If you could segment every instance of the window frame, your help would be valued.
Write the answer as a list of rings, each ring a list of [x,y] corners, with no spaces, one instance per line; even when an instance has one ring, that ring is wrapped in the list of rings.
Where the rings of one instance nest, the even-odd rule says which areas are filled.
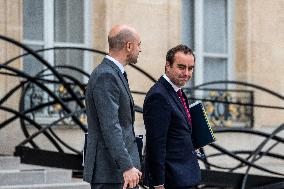
[[[196,64],[199,64],[195,68],[193,76],[194,84],[196,86],[204,83],[204,63],[205,58],[219,58],[226,59],[227,68],[226,72],[226,76],[227,80],[234,80],[235,78],[234,71],[235,73],[233,62],[234,59],[232,51],[233,51],[233,26],[232,22],[234,13],[232,7],[235,0],[226,0],[227,18],[226,17],[227,31],[227,49],[228,49],[227,53],[211,53],[205,52],[204,41],[204,0],[193,0],[193,13],[194,17],[193,19],[194,33],[193,38],[194,48],[194,52],[196,56]],[[183,28],[182,32],[182,36],[183,42],[187,41],[187,34]],[[184,22],[183,20],[182,27],[183,27]],[[184,15],[182,16],[184,19]]]
[[[54,1],[56,0],[42,0],[43,2],[43,41],[26,39],[23,38],[23,43],[27,45],[39,45],[44,47],[42,48],[63,47],[67,47],[65,46],[74,47],[80,47],[91,48],[92,46],[93,41],[91,36],[92,32],[93,25],[91,21],[92,21],[92,1],[90,0],[85,0],[83,1],[84,5],[84,36],[83,43],[58,42],[55,41],[54,30]],[[89,72],[90,72],[91,64],[91,58],[89,54],[85,52],[84,51],[84,56],[83,67],[84,71]],[[43,55],[45,60],[46,60],[53,66],[55,62],[54,63],[55,55],[54,57],[55,52],[53,51],[44,51]],[[87,82],[88,78],[84,78],[84,82]]]
[[[54,16],[54,0],[43,0],[43,40],[32,40],[23,38],[22,42],[26,45],[37,45],[41,46],[45,49],[55,47],[75,47],[92,48],[93,40],[92,36],[93,30],[93,26],[92,19],[93,21],[92,8],[92,0],[83,0],[84,6],[84,36],[83,43],[59,42],[55,42],[54,23],[55,23]],[[91,73],[92,68],[91,64],[92,60],[90,53],[86,52],[83,52],[83,68],[87,73]],[[55,120],[59,118],[56,116],[52,118],[45,116],[48,114],[46,110],[42,113],[37,115],[36,119],[42,124],[46,124],[50,123],[50,118]],[[55,63],[55,51],[43,51],[43,58],[49,62],[53,66]],[[85,84],[88,80],[87,77],[83,77],[83,81]],[[45,77],[47,79],[53,79],[53,75]],[[47,86],[52,89],[53,85]]]

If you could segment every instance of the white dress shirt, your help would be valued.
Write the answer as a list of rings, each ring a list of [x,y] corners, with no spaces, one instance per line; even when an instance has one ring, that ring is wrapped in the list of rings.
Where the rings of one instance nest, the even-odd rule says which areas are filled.
[[[163,76],[171,85],[175,91],[176,92],[181,89],[181,88],[177,86],[173,83],[171,81],[165,73]]]
[[[110,60],[119,67],[119,68],[122,73],[122,75],[125,71],[124,66],[120,63],[118,62],[120,61],[118,61],[112,57],[108,55],[107,55],[104,57]]]

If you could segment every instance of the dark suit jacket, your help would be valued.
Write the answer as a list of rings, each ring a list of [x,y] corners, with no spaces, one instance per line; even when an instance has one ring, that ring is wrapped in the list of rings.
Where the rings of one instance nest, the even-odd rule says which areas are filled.
[[[168,81],[167,82],[162,76],[153,87],[149,91],[146,96],[144,103],[143,113],[146,130],[146,145],[145,178],[149,180],[149,184],[153,186],[163,184],[167,187],[180,187],[193,186],[198,184],[200,180],[200,170],[194,149],[191,137],[191,126],[187,119],[185,110],[178,96]]]
[[[105,58],[101,64],[97,66],[91,75],[86,90],[86,109],[88,125],[88,130],[87,147],[85,159],[84,174],[84,180],[90,183],[123,183],[123,172],[133,167],[140,168],[140,163],[139,156],[135,139],[133,124],[134,124],[134,103],[127,82],[118,67],[108,59]]]

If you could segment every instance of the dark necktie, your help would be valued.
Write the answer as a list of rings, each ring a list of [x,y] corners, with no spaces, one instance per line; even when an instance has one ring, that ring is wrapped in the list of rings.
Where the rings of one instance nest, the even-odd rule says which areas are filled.
[[[128,80],[126,71],[124,71],[123,75],[125,78],[128,84]]]
[[[187,118],[191,126],[192,122],[191,124],[191,118],[189,110],[186,103],[185,99],[182,94],[182,90],[180,88],[177,92],[177,93],[179,97],[186,112]]]

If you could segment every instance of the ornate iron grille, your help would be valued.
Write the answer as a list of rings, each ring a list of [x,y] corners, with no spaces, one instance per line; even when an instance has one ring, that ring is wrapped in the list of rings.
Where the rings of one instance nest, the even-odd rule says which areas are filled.
[[[254,104],[254,92],[250,90],[236,90],[211,88],[207,88],[192,90],[189,88],[185,88],[184,90],[188,97],[190,102],[197,100],[203,101],[209,120],[212,126],[227,127],[253,127],[254,123],[254,110],[253,106],[243,106],[246,104]],[[194,93],[200,93],[204,94],[202,95]]]

